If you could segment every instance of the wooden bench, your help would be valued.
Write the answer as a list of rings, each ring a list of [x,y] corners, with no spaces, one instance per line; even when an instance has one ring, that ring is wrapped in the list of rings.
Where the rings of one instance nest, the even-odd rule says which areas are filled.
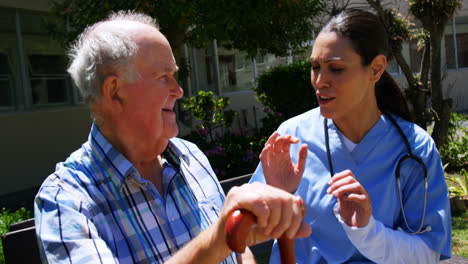
[[[41,264],[34,224],[34,218],[13,224],[10,227],[10,232],[3,234],[2,237],[3,248],[6,264],[22,264],[26,263],[31,264]],[[239,186],[249,181],[251,174],[241,176],[231,179],[221,181],[221,185],[226,194],[232,186]],[[251,248],[255,256],[269,254],[272,245],[272,241],[270,241]],[[453,254],[451,259],[442,261],[443,264],[468,264],[468,259]]]

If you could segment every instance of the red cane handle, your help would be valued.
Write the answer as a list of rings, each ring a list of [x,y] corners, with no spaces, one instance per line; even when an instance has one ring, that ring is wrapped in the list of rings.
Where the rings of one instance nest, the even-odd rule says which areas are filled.
[[[225,234],[227,243],[230,249],[235,252],[240,253],[245,252],[246,244],[246,240],[248,233],[254,224],[256,224],[256,218],[251,212],[241,209],[235,211],[229,216],[225,226]],[[295,264],[296,262],[295,254],[294,239],[290,239],[284,236],[278,239],[278,244],[280,253],[281,263],[284,264]],[[306,210],[304,203],[302,199],[300,199],[301,208],[303,218]]]

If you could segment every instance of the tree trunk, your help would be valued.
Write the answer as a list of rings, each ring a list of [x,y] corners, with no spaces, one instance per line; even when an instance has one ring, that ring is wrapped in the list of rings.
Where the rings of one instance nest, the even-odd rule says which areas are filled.
[[[423,57],[421,63],[419,82],[418,86],[412,94],[413,94],[412,102],[414,107],[415,123],[417,124],[425,130],[427,129],[427,124],[428,120],[426,114],[427,102],[427,98],[429,89],[428,74],[430,69],[431,63],[430,59],[430,54],[431,47],[430,42],[427,42],[423,52]]]
[[[414,77],[412,71],[410,67],[402,55],[401,50],[398,52],[393,52],[393,56],[394,56],[402,71],[405,76],[406,79],[409,87],[412,87],[417,85],[417,81]]]
[[[426,106],[426,93],[423,88],[418,82],[418,81],[414,76],[408,64],[402,55],[400,50],[400,52],[393,54],[402,71],[405,76],[408,83],[408,88],[407,86],[408,91],[407,96],[408,94],[408,99],[413,107],[413,112],[416,124],[417,124],[424,129],[426,129],[426,120],[425,116]]]
[[[441,79],[441,41],[443,34],[443,27],[439,28],[433,27],[437,29],[430,31],[431,51],[431,100],[433,109],[435,112],[435,122],[432,137],[439,149],[447,140],[447,136],[451,111],[451,100],[445,100],[443,97]]]

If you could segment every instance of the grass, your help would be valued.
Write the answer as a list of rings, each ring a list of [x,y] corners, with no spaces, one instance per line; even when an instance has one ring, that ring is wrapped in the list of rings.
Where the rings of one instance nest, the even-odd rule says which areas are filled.
[[[468,210],[467,212],[454,214],[452,217],[452,254],[463,257],[468,258]]]

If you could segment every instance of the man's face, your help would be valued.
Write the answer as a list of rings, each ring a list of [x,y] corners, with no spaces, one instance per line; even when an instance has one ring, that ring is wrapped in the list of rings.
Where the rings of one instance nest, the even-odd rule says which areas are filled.
[[[135,63],[136,70],[139,74],[134,82],[124,84],[123,89],[125,101],[123,103],[125,111],[123,117],[128,125],[127,131],[130,131],[134,143],[137,147],[150,155],[154,154],[156,149],[159,150],[167,145],[168,140],[178,134],[178,127],[176,121],[176,116],[173,111],[176,100],[183,96],[183,91],[174,78],[174,73],[178,70],[169,44],[162,34],[155,30],[149,30],[137,36],[138,51]]]

